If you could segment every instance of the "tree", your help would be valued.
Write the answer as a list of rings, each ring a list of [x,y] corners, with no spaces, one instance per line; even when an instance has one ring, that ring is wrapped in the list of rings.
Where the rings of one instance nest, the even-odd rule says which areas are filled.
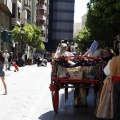
[[[78,45],[79,51],[85,51],[86,48],[89,48],[90,45],[93,40],[90,39],[90,33],[86,27],[85,25],[82,30],[80,30],[77,36],[76,35],[74,39],[75,41]]]
[[[14,40],[20,42],[21,43],[22,41],[22,44],[28,44],[30,46],[35,48],[39,50],[44,50],[45,47],[42,41],[41,28],[37,27],[34,25],[26,24],[28,25],[26,25],[22,28],[26,31],[25,32],[22,36],[21,31],[21,27],[17,26],[15,26],[15,27],[12,31],[13,36]]]
[[[32,26],[34,30],[33,36],[31,44],[33,45],[33,47],[37,48],[39,50],[44,50],[45,47],[42,41],[41,29],[40,28],[35,26],[36,25],[32,25]]]
[[[89,0],[91,1],[87,4],[88,10],[87,17],[86,26],[90,33],[91,37],[94,37],[92,38],[102,41],[100,40],[106,41],[104,40],[109,40],[110,45],[112,48],[114,38],[118,35],[119,35],[120,31],[120,1],[118,0]]]
[[[19,42],[20,42],[21,38],[21,30],[20,32],[21,28],[22,27],[17,26],[16,25],[12,31],[12,34],[14,39],[14,41]]]

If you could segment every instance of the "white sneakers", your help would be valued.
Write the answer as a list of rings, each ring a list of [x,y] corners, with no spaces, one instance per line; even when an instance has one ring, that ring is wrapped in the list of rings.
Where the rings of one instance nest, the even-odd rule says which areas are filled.
[[[4,92],[3,95],[7,95],[7,92]]]

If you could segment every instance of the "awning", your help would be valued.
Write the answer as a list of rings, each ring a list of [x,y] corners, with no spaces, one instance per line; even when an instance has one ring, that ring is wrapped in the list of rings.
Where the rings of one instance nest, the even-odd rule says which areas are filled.
[[[1,40],[4,42],[12,41],[13,40],[12,31],[6,30],[4,30],[0,32],[1,34]]]

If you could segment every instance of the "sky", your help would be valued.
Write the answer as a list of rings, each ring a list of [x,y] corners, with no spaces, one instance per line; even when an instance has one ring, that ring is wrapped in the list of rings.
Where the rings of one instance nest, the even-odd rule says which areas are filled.
[[[75,0],[75,8],[74,19],[74,23],[80,23],[82,21],[81,18],[87,11],[87,5],[86,4],[91,0]]]

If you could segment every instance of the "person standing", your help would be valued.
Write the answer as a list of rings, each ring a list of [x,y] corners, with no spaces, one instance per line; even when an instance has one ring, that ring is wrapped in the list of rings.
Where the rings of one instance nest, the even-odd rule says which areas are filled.
[[[102,89],[100,95],[99,101],[96,112],[96,117],[98,118],[109,119],[113,119],[113,92],[112,83],[110,75],[110,68],[107,66],[110,66],[110,61],[112,60],[110,60],[104,69],[104,74],[105,72],[106,77],[103,82],[104,83],[102,87]]]
[[[108,90],[109,92],[113,92],[113,119],[116,120],[120,120],[120,55],[115,57],[114,57],[109,61],[107,65],[104,69],[105,75],[108,76],[110,75],[111,85],[110,85]]]
[[[113,104],[114,118],[113,116],[114,120],[120,120],[120,55],[115,57],[111,60],[110,65],[110,74],[113,85]]]
[[[8,59],[8,70],[10,70],[11,64],[13,60],[13,52],[10,52],[10,55]]]
[[[5,77],[4,79],[5,74],[3,70],[5,59],[2,52],[0,50],[0,75],[4,88],[5,91],[3,95],[7,95],[7,87],[5,81]]]
[[[105,47],[102,51],[102,59],[101,57],[102,61],[102,66],[101,71],[102,79],[103,81],[106,77],[106,76],[103,71],[105,67],[108,63],[108,61],[112,59],[113,56],[111,56],[111,53],[109,48],[107,47]]]
[[[9,54],[7,50],[5,50],[5,53],[4,51],[3,55],[5,58],[5,66],[7,72],[8,59],[10,55]]]

